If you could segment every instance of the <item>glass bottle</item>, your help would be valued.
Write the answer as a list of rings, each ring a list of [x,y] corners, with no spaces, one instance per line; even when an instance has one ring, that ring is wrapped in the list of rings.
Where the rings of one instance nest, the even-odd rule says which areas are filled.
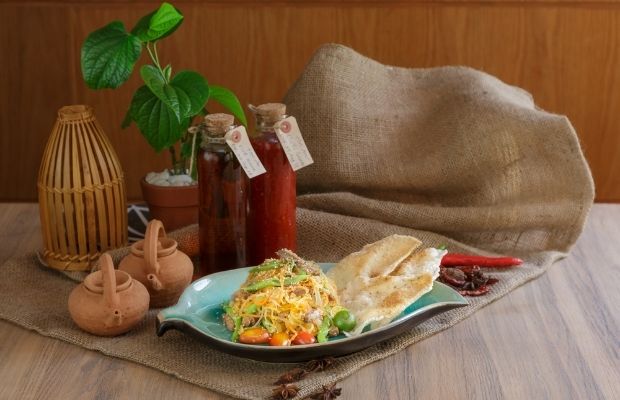
[[[256,107],[250,106],[256,117],[256,132],[250,139],[254,149],[267,172],[253,178],[250,182],[249,209],[248,218],[248,260],[250,265],[257,265],[267,258],[276,258],[276,251],[285,248],[296,251],[296,176],[286,156],[274,130],[274,124],[286,117],[286,105],[278,103],[268,103]]]
[[[210,114],[205,117],[205,123],[201,125],[202,143],[198,158],[199,204],[200,267],[197,276],[202,276],[219,271],[246,266],[246,219],[248,179],[239,162],[225,140],[224,135],[233,126],[234,116],[226,114]]]

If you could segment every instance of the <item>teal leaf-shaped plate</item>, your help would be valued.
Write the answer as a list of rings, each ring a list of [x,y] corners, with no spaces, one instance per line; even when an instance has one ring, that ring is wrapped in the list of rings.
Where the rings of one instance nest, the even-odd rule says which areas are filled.
[[[213,348],[232,355],[267,362],[297,362],[330,356],[340,356],[356,352],[391,338],[411,329],[420,323],[438,314],[451,309],[468,305],[467,301],[453,289],[439,282],[434,282],[433,289],[408,307],[388,325],[374,329],[366,329],[362,334],[352,337],[341,335],[331,338],[328,342],[284,347],[276,347],[265,345],[249,345],[230,341],[231,334],[222,323],[222,304],[228,302],[232,295],[246,279],[250,268],[248,267],[211,274],[192,283],[184,292],[176,305],[161,310],[157,317],[157,333],[160,337],[169,329],[177,329],[198,338]],[[325,263],[320,266],[326,272],[335,265]]]

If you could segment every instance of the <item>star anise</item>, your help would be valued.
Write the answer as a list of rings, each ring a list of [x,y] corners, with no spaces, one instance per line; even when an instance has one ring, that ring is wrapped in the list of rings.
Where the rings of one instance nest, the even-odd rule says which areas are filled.
[[[279,378],[274,384],[278,385],[279,384],[284,384],[298,381],[304,378],[304,377],[309,372],[302,368],[295,368],[280,376]]]
[[[468,296],[478,296],[486,294],[490,291],[490,286],[498,282],[498,279],[486,277],[479,266],[464,266],[462,267],[441,267],[439,280],[455,288],[461,295]]]
[[[333,357],[326,357],[328,358],[313,360],[309,361],[305,366],[305,370],[309,372],[318,372],[323,371],[329,368],[334,364],[335,360]]]
[[[275,400],[285,400],[294,398],[298,394],[299,389],[296,385],[288,384],[282,384],[277,387],[273,389],[272,397],[271,398]]]
[[[332,383],[334,384],[324,386],[322,391],[311,396],[312,399],[319,400],[332,400],[340,396],[341,394],[342,389],[340,388],[336,388],[336,383]]]
[[[466,280],[466,276],[464,272],[457,268],[452,268],[444,267],[446,268],[441,267],[440,270],[440,280],[443,282],[455,287],[460,287],[465,284]]]

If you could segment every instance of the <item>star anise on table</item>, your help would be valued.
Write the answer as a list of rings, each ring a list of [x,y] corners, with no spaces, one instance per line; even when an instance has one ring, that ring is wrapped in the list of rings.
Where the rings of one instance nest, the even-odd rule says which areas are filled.
[[[274,384],[278,385],[279,384],[283,384],[295,382],[300,380],[304,378],[309,372],[302,368],[295,368],[280,376],[279,378]]]
[[[332,356],[325,358],[312,360],[306,363],[304,367],[300,368],[295,368],[280,376],[274,384],[279,386],[273,389],[272,399],[281,400],[290,399],[296,396],[300,388],[290,383],[303,379],[308,373],[324,371],[329,368],[334,364],[335,360]],[[333,399],[340,395],[341,389],[336,389],[334,385],[323,387],[323,392],[316,395],[318,396],[327,393],[327,397],[316,397],[320,399]]]
[[[305,366],[305,370],[309,372],[318,372],[323,371],[329,368],[334,364],[335,360],[333,357],[326,357],[328,358],[313,360],[309,361]]]
[[[336,388],[336,383],[332,383],[334,384],[324,386],[322,391],[311,396],[311,399],[318,400],[332,400],[340,396],[342,389],[340,388]]]
[[[271,398],[275,400],[285,400],[294,398],[298,394],[299,389],[296,385],[288,384],[282,384],[277,387],[273,389],[273,392]]]
[[[486,294],[490,291],[490,286],[498,282],[498,279],[486,277],[479,266],[464,266],[462,267],[441,267],[440,272],[439,281],[447,284],[456,289],[461,295],[468,296],[478,296]]]

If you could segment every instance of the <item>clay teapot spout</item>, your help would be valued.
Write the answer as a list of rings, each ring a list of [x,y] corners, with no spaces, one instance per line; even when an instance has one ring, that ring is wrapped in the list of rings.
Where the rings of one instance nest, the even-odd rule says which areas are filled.
[[[163,285],[156,275],[152,273],[151,273],[147,275],[147,279],[150,283],[152,287],[155,291],[159,291],[163,289]]]
[[[119,270],[127,272],[136,280],[144,284],[148,290],[151,298],[150,305],[155,308],[169,306],[175,303],[183,291],[191,281],[194,266],[188,256],[177,250],[177,241],[167,237],[162,222],[158,220],[151,220],[147,226],[144,239],[132,245],[131,252],[120,263]]]
[[[149,304],[149,294],[146,288],[138,281],[134,281],[128,273],[115,270],[112,259],[109,254],[105,253],[99,257],[100,270],[90,274],[85,278],[83,283],[74,288],[69,297],[68,304],[71,316],[78,326],[86,331],[97,335],[112,336],[126,332],[139,323],[145,317]]]
[[[116,327],[122,325],[123,321],[123,317],[121,311],[118,309],[114,309],[112,313],[105,319],[104,323],[106,327]]]

